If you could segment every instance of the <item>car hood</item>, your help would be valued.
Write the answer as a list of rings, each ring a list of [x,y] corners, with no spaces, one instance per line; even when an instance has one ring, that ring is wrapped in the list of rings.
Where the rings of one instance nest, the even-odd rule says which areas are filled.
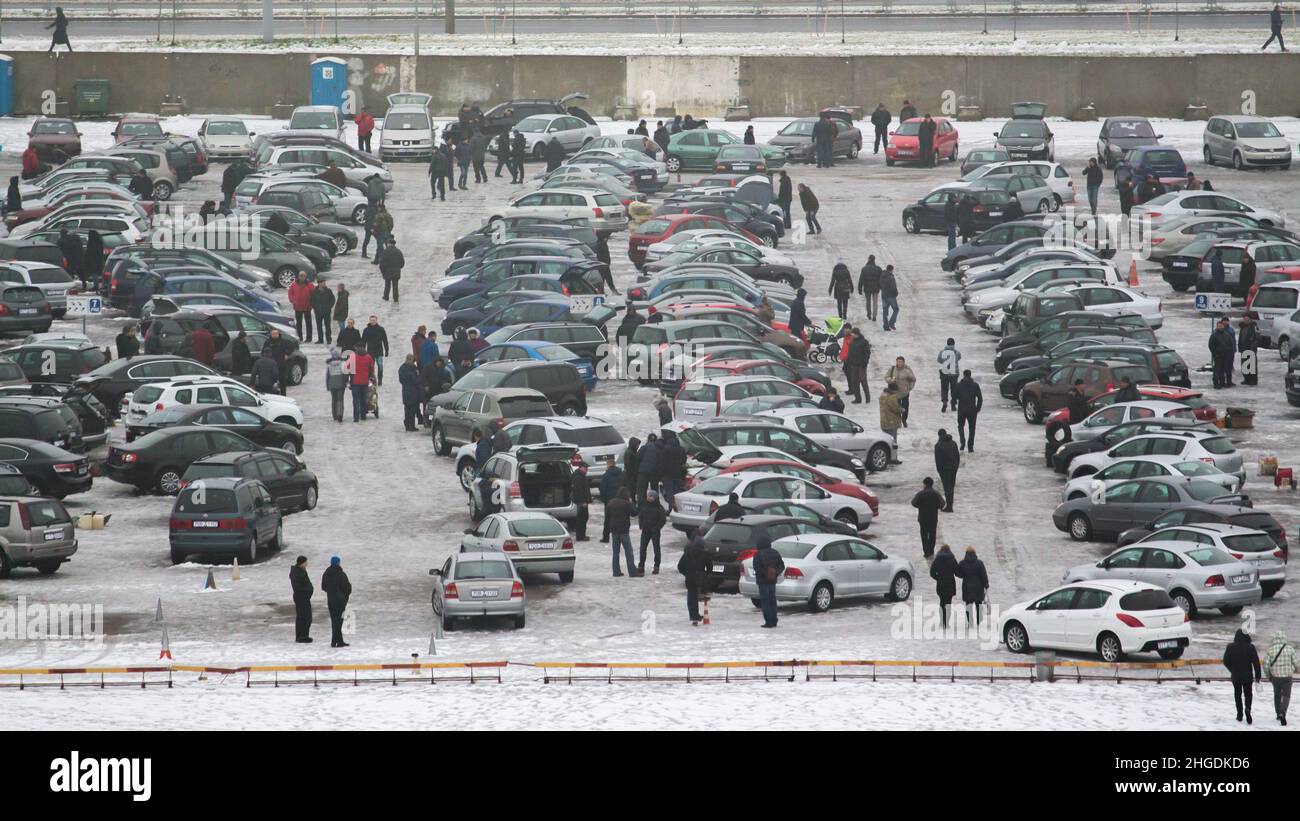
[[[768,140],[768,145],[775,146],[808,146],[812,144],[811,135],[778,135]]]
[[[1108,144],[1113,148],[1124,150],[1133,148],[1158,144],[1158,137],[1127,137],[1113,138],[1109,139]]]

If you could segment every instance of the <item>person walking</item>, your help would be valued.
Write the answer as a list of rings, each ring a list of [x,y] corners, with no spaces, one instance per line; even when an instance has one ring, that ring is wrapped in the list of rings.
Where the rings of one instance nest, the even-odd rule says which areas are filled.
[[[510,136],[508,130],[500,133],[492,144],[492,152],[498,161],[494,172],[494,176],[499,179],[502,175],[501,173],[503,168],[510,170],[513,178],[513,172],[511,166]]]
[[[394,221],[392,215],[383,203],[379,203],[373,208],[376,212],[372,228],[373,235],[376,241],[376,249],[372,264],[377,266],[390,238],[394,228]]]
[[[666,512],[659,499],[659,494],[652,489],[647,491],[645,499],[639,503],[638,520],[640,535],[640,548],[637,569],[639,575],[644,576],[647,553],[647,547],[652,543],[654,548],[654,563],[651,575],[659,575],[661,560],[661,532],[667,520]]]
[[[834,265],[829,284],[828,294],[833,296],[836,302],[838,318],[847,320],[848,303],[854,292],[854,283],[850,272],[846,264],[841,260]]]
[[[431,155],[427,173],[430,183],[431,199],[445,202],[446,186],[446,180],[448,169],[448,160],[446,154],[441,149],[435,149]]]
[[[890,331],[896,330],[896,323],[899,311],[898,298],[898,287],[893,265],[889,264],[880,275],[880,296],[882,305],[881,317],[884,331]]]
[[[962,580],[962,598],[967,610],[967,621],[971,621],[970,615],[973,610],[975,624],[980,625],[989,583],[986,567],[978,557],[974,546],[966,546],[964,556],[958,567],[957,574]]]
[[[890,435],[896,446],[897,442],[897,433],[902,422],[903,410],[899,401],[899,389],[896,382],[889,381],[886,387],[881,393],[879,401],[880,425],[882,431]]]
[[[1275,715],[1281,725],[1287,726],[1287,715],[1295,670],[1300,663],[1295,650],[1289,642],[1283,630],[1279,628],[1273,634],[1265,654],[1266,662],[1263,667],[1267,672],[1273,690]]]
[[[388,301],[391,292],[392,300],[395,305],[400,303],[399,283],[405,262],[403,253],[397,246],[394,238],[389,237],[386,246],[381,254],[379,264],[380,272],[384,282],[382,301]]]
[[[875,255],[869,255],[866,264],[861,268],[857,285],[857,293],[864,295],[867,316],[870,321],[876,321],[878,308],[882,270],[876,263]]]
[[[331,397],[331,413],[335,422],[340,424],[343,420],[344,408],[344,396],[348,383],[348,375],[344,371],[344,362],[343,355],[338,347],[331,347],[325,365],[325,382],[326,388]]]
[[[897,356],[894,365],[886,372],[886,379],[896,384],[899,391],[899,404],[902,410],[902,424],[904,428],[908,427],[908,421],[910,413],[910,394],[915,389],[916,379],[914,372],[906,363],[904,357]]]
[[[1233,378],[1234,360],[1237,349],[1236,341],[1227,317],[1220,317],[1215,330],[1211,335],[1208,346],[1213,359],[1213,387],[1218,388],[1234,387]]]
[[[921,162],[926,167],[935,167],[937,156],[934,147],[937,125],[928,112],[918,127],[918,144]]]
[[[341,558],[336,555],[331,557],[329,566],[322,576],[321,588],[327,595],[327,605],[331,622],[331,647],[339,648],[350,646],[343,639],[342,631],[345,612],[352,592],[350,581],[341,564]]]
[[[930,576],[936,583],[936,594],[939,599],[941,616],[941,624],[944,629],[948,628],[952,600],[956,594],[956,581],[958,569],[958,563],[948,544],[944,543],[939,548],[930,566]]]
[[[799,198],[805,217],[808,233],[813,234],[820,234],[822,229],[817,217],[819,203],[815,195],[807,185],[800,183],[798,187]]]
[[[375,383],[375,358],[368,352],[367,347],[363,344],[358,346],[345,365],[345,371],[350,365],[351,380],[350,385],[352,394],[353,414],[354,423],[359,423],[366,417],[368,409],[368,393],[371,384]]]
[[[755,145],[755,138],[753,126],[749,125],[746,129],[743,136],[743,143],[746,145]]]
[[[486,158],[489,142],[489,136],[478,130],[470,140],[470,148],[471,160],[476,184],[489,182],[485,166]]]
[[[519,184],[524,183],[525,165],[527,157],[527,145],[526,140],[521,133],[516,130],[511,143],[512,175],[512,183]]]
[[[874,130],[874,143],[873,154],[878,154],[882,148],[888,148],[888,129],[893,117],[883,103],[879,103],[869,118]]]
[[[914,495],[911,501],[912,506],[917,510],[917,518],[924,557],[929,558],[933,556],[937,535],[938,514],[943,508],[945,503],[942,495],[934,489],[934,479],[927,476],[923,481],[923,488]]]
[[[1266,50],[1271,43],[1276,39],[1282,52],[1286,52],[1288,50],[1285,46],[1283,35],[1283,24],[1282,9],[1280,4],[1275,4],[1270,13],[1270,25],[1271,35],[1261,48],[1261,50]],[[56,42],[58,36],[56,30]]]
[[[1243,385],[1252,387],[1258,385],[1258,352],[1259,342],[1258,329],[1254,312],[1248,311],[1240,321],[1237,337],[1237,347],[1239,353]]]
[[[1257,650],[1245,629],[1238,629],[1232,642],[1227,645],[1222,660],[1223,666],[1229,670],[1232,683],[1237,722],[1243,721],[1243,715],[1247,724],[1254,724],[1251,712],[1253,704],[1253,686],[1262,680],[1261,666]]]
[[[605,519],[612,542],[612,573],[615,578],[625,575],[620,567],[619,551],[621,547],[625,559],[628,575],[634,577],[638,575],[630,537],[630,530],[632,518],[637,515],[637,510],[630,500],[627,487],[619,487],[616,497],[605,502]]]
[[[712,570],[712,559],[698,532],[689,539],[677,566],[678,571],[685,577],[688,617],[694,627],[703,620],[699,610],[699,602],[702,594],[707,594],[708,577]]]
[[[792,225],[791,207],[793,200],[793,184],[786,170],[779,170],[778,175],[778,190],[775,202],[782,211],[784,228],[790,229]]]
[[[355,123],[357,128],[358,142],[358,149],[365,152],[371,152],[371,141],[376,122],[368,107],[363,107],[362,112],[355,117]]]
[[[287,289],[287,296],[294,311],[295,326],[299,339],[306,343],[310,343],[312,339],[311,299],[314,288],[307,280],[305,273],[299,272],[294,280]]]
[[[860,404],[864,401],[869,403],[871,399],[867,370],[871,355],[871,345],[860,328],[855,328],[848,344],[848,350],[843,367],[849,392],[853,395],[852,404]]]
[[[53,53],[58,44],[66,46],[69,54],[73,52],[68,36],[68,30],[69,22],[61,6],[55,9],[55,18],[50,24],[46,26],[46,30],[53,29],[52,41],[47,53]]]
[[[407,432],[414,432],[418,430],[417,424],[420,414],[421,386],[419,372],[414,355],[407,354],[403,363],[399,368],[398,375],[404,412],[404,427]]]
[[[350,304],[350,294],[343,282],[338,282],[330,318],[335,322],[339,338],[340,347],[342,347],[342,336],[348,319]]]
[[[799,339],[804,340],[804,330],[810,323],[806,310],[806,291],[803,287],[796,290],[796,298],[791,304],[788,320],[789,333]]]
[[[756,551],[752,561],[752,565],[758,587],[760,604],[764,618],[763,628],[775,628],[778,624],[776,586],[785,571],[785,565],[780,553],[773,548],[771,539],[764,535],[759,537],[756,544]]]
[[[1095,216],[1097,213],[1099,193],[1104,180],[1104,172],[1095,157],[1090,157],[1083,173],[1085,178],[1087,197],[1091,214]]]
[[[375,379],[377,385],[382,386],[383,382],[383,366],[384,360],[389,354],[389,340],[385,328],[379,324],[377,316],[371,315],[368,320],[368,324],[361,334],[361,341],[374,361]]]
[[[982,389],[973,379],[971,370],[965,369],[961,379],[953,389],[952,395],[957,414],[959,437],[959,449],[964,449],[968,452],[974,453],[977,418],[982,409]]]
[[[473,151],[471,139],[462,138],[454,147],[454,156],[458,172],[457,186],[461,191],[468,190],[468,177],[472,161]]]
[[[573,529],[575,542],[582,542],[588,541],[587,532],[587,526],[589,518],[589,509],[592,499],[588,470],[585,463],[580,463],[572,475],[572,481],[571,492],[577,513]]]
[[[552,137],[545,147],[544,153],[544,157],[546,164],[546,171],[549,173],[559,168],[562,164],[565,158],[566,154],[564,147],[556,137]]]
[[[942,427],[938,432],[938,440],[934,447],[935,466],[942,483],[945,500],[944,512],[952,513],[957,473],[960,467],[960,450],[955,439]]]
[[[339,347],[345,354],[358,348],[361,344],[361,332],[356,328],[354,319],[347,318],[340,329],[337,338],[337,342]],[[336,313],[339,312],[336,305]]]
[[[310,630],[313,619],[311,604],[314,589],[307,572],[308,558],[300,554],[289,572],[289,577],[296,616],[295,621],[295,642],[300,643],[311,643]]]
[[[619,467],[615,455],[606,456],[606,470],[599,482],[600,497],[605,504],[617,497],[620,490],[626,488],[626,475],[623,469]],[[606,516],[603,523],[601,543],[609,542],[609,521]]]
[[[942,407],[940,412],[947,412],[950,402],[955,409],[957,403],[955,390],[958,382],[959,366],[961,354],[956,348],[955,339],[950,337],[946,340],[946,345],[937,355],[937,361],[939,368]]]
[[[1118,192],[1121,214],[1125,217],[1129,217],[1135,200],[1135,191],[1134,184],[1130,176],[1121,181],[1118,187]]]
[[[1091,413],[1089,400],[1084,390],[1085,382],[1081,379],[1076,379],[1072,387],[1067,393],[1067,409],[1069,413],[1071,423],[1075,424],[1081,422]]]

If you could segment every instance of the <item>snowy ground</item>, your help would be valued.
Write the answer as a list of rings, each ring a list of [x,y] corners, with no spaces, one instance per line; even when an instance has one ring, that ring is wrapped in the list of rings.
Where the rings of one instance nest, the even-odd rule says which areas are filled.
[[[191,663],[335,663],[407,660],[427,653],[431,626],[429,570],[455,548],[469,515],[448,461],[434,457],[427,435],[402,432],[395,364],[390,359],[381,420],[337,425],[330,419],[321,371],[324,347],[307,345],[313,372],[293,394],[306,412],[306,462],[320,476],[321,507],[286,519],[287,550],[242,570],[242,581],[231,582],[229,566],[215,568],[221,592],[201,594],[206,566],[171,566],[166,552],[169,499],[143,495],[108,480],[67,501],[71,510],[112,512],[108,530],[84,533],[76,559],[50,578],[21,569],[0,587],[0,608],[30,602],[103,605],[107,638],[102,644],[0,640],[0,667],[150,663],[158,657],[160,631],[152,619],[161,598],[176,661]],[[833,726],[964,726],[972,693],[989,704],[981,726],[1081,727],[1222,726],[1224,685],[1138,687],[907,684],[639,685],[553,687],[513,675],[502,686],[380,688],[271,691],[193,682],[172,690],[13,694],[40,704],[57,697],[64,711],[19,711],[47,726],[202,726],[211,706],[259,726],[317,726],[343,717],[359,726],[406,726],[440,714],[463,726],[540,720],[573,727],[593,715],[605,726],[742,726],[754,716],[738,706],[756,700],[775,716],[797,702],[815,723]],[[996,340],[964,321],[951,281],[937,266],[945,246],[941,236],[907,236],[900,227],[900,208],[956,174],[955,168],[889,168],[870,154],[828,170],[794,166],[790,175],[818,193],[825,233],[789,250],[809,280],[810,312],[817,319],[834,310],[825,290],[830,268],[841,259],[856,272],[870,252],[898,268],[902,290],[899,333],[869,335],[875,350],[870,372],[875,389],[894,355],[905,355],[919,374],[910,427],[900,437],[902,465],[869,479],[883,504],[869,536],[887,551],[911,556],[925,579],[910,498],[931,469],[934,429],[956,421],[939,412],[938,381],[931,363],[946,336],[954,336],[987,396],[976,454],[965,456],[954,514],[941,517],[939,540],[977,547],[989,567],[992,603],[1009,606],[1056,584],[1067,567],[1103,556],[1108,545],[1074,543],[1049,525],[1061,480],[1042,466],[1043,428],[1026,425],[1015,405],[999,399],[991,361]],[[451,632],[438,646],[439,659],[535,661],[696,661],[768,658],[1008,659],[1006,652],[969,640],[899,638],[889,603],[850,604],[820,616],[787,607],[778,630],[760,630],[757,611],[740,597],[715,597],[710,627],[690,627],[675,566],[683,541],[675,532],[666,538],[663,576],[611,579],[608,547],[593,541],[579,545],[576,581],[567,586],[547,579],[528,582],[528,629],[486,624]],[[427,292],[447,264],[452,239],[480,224],[486,208],[518,190],[499,178],[433,205],[426,199],[424,166],[397,164],[391,206],[408,262],[401,305],[380,302],[376,270],[354,254],[338,258],[329,277],[348,283],[355,317],[378,314],[399,356],[411,331],[441,319]],[[1257,410],[1256,430],[1228,432],[1247,458],[1248,492],[1296,533],[1296,496],[1277,492],[1253,474],[1260,454],[1275,453],[1283,466],[1300,462],[1300,414],[1284,401],[1282,361],[1265,352],[1259,388],[1213,391],[1202,373],[1193,377],[1217,406],[1248,405]],[[316,579],[332,554],[340,554],[354,586],[351,648],[329,650],[323,603],[318,607],[315,645],[294,645],[287,572],[298,553],[308,555]],[[1201,124],[1167,120],[1156,126],[1216,188],[1269,208],[1293,210],[1296,172],[1243,172],[1206,168],[1198,161]],[[1167,322],[1158,337],[1179,349],[1194,369],[1206,362],[1207,323],[1195,315],[1189,295],[1173,295],[1152,267],[1142,268],[1143,288],[1163,298]],[[626,436],[643,435],[655,426],[650,389],[606,383],[591,398],[592,413],[610,419]],[[1079,178],[1098,125],[1056,121],[1057,155]],[[1216,614],[1196,620],[1189,658],[1217,658],[1239,622]],[[1300,610],[1290,586],[1255,609],[1259,634],[1281,627],[1300,637]],[[0,175],[15,174],[24,120],[0,120]],[[962,151],[990,144],[997,122],[962,123]],[[179,200],[196,203],[215,195],[220,168],[180,192]],[[107,345],[123,321],[105,318],[90,325],[95,339]],[[614,269],[621,291],[635,272],[615,245]],[[109,142],[105,124],[85,123],[87,149]],[[875,428],[876,406],[851,406],[850,414]],[[760,141],[777,132],[780,120],[755,122]],[[168,129],[194,133],[196,117],[166,122]],[[1277,122],[1292,139],[1300,135],[1300,119]],[[1112,189],[1103,188],[1103,211],[1118,210]],[[603,123],[609,133],[624,131],[626,123]],[[450,697],[457,710],[439,709]]]

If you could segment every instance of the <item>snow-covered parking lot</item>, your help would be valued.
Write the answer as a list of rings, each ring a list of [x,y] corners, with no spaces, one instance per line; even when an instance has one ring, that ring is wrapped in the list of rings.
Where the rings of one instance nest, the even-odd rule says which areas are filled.
[[[388,331],[395,357],[386,367],[381,418],[360,424],[332,421],[322,370],[326,346],[306,344],[312,370],[304,384],[289,391],[305,412],[305,461],[320,479],[320,507],[286,518],[287,549],[241,569],[238,582],[224,564],[213,571],[220,590],[203,592],[208,566],[171,564],[167,551],[170,498],[139,494],[106,478],[67,502],[70,511],[112,513],[108,529],[83,533],[76,558],[50,577],[19,569],[0,585],[0,609],[40,602],[103,606],[103,643],[0,639],[0,667],[151,663],[159,656],[158,600],[162,601],[173,656],[178,662],[291,664],[402,661],[427,653],[432,626],[430,570],[456,549],[470,516],[450,460],[435,457],[427,431],[404,433],[396,368],[416,326],[439,327],[441,314],[428,291],[450,260],[453,239],[480,225],[487,209],[519,191],[503,176],[431,204],[424,165],[392,165],[395,187],[388,201],[406,260],[400,305],[381,301],[378,271],[355,252],[337,258],[327,280],[346,282],[359,325],[373,312]],[[913,559],[921,601],[933,598],[909,500],[933,469],[934,432],[957,421],[941,411],[935,354],[952,335],[985,395],[975,454],[963,454],[954,513],[940,517],[939,542],[975,546],[988,567],[993,605],[1007,607],[1057,584],[1066,568],[1104,556],[1109,544],[1074,542],[1050,525],[1063,480],[1043,466],[1043,428],[1026,424],[1017,406],[999,397],[992,363],[996,339],[965,320],[951,276],[940,269],[944,238],[903,233],[900,209],[958,173],[956,168],[887,167],[869,150],[828,170],[793,165],[789,175],[817,192],[824,231],[801,245],[783,245],[808,280],[810,315],[817,321],[835,312],[826,288],[832,266],[842,260],[856,274],[870,253],[898,269],[901,294],[897,333],[870,326],[872,399],[895,356],[905,356],[918,375],[909,427],[899,432],[901,464],[867,479],[882,502],[868,537],[888,552]],[[707,628],[689,624],[677,563],[683,537],[666,529],[664,573],[642,578],[611,578],[608,547],[594,540],[578,544],[575,581],[562,585],[551,576],[528,581],[528,627],[516,632],[507,622],[467,626],[438,641],[438,657],[452,660],[685,661],[794,658],[1010,659],[1010,653],[979,641],[908,637],[886,602],[849,603],[821,615],[785,606],[778,630],[759,630],[760,615],[743,596],[715,596]],[[1159,704],[1182,698],[1178,726],[1216,728],[1207,691],[1222,698],[1223,685],[1126,688],[1120,701],[1103,684],[1034,687],[1028,713],[1012,689],[986,688],[988,726],[1104,729],[1114,726],[1163,726]],[[1193,373],[1193,382],[1220,409],[1242,405],[1256,410],[1255,429],[1227,431],[1247,463],[1246,493],[1283,523],[1296,544],[1297,496],[1255,475],[1260,455],[1300,466],[1300,410],[1289,407],[1281,388],[1286,365],[1272,351],[1262,351],[1259,387],[1215,391],[1207,373]],[[357,725],[399,726],[402,716],[447,709],[446,695],[414,687],[385,691],[382,702],[327,689],[241,698],[241,711],[262,726],[320,726],[328,713],[358,709]],[[199,726],[194,717],[225,709],[225,696],[183,687],[128,695],[81,693],[67,712],[31,711],[43,726]],[[318,592],[314,645],[294,644],[288,570],[298,553],[308,556],[314,582],[332,555],[339,555],[352,581],[350,648],[331,649],[322,641],[329,624]],[[1295,217],[1297,170],[1237,172],[1200,163],[1201,122],[1164,121],[1156,129],[1218,190]],[[918,695],[933,728],[962,710],[963,698],[944,684],[817,685],[817,695],[789,696],[815,702],[826,727],[859,722],[875,704]],[[621,726],[642,695],[593,686],[528,697],[530,708],[494,718],[493,692],[513,699],[526,684],[516,682],[474,692],[482,726],[517,725],[535,706]],[[1173,294],[1154,265],[1139,265],[1142,290],[1163,300],[1165,321],[1158,338],[1179,351],[1194,371],[1207,362],[1208,321],[1195,313],[1191,294]],[[606,418],[628,438],[655,430],[654,390],[629,383],[603,384],[590,397],[590,413]],[[682,726],[729,726],[726,685],[710,685],[703,699],[677,701],[683,685],[656,684],[655,713]],[[1053,122],[1057,154],[1082,188],[1081,173],[1095,142],[1097,123]],[[1290,585],[1250,613],[1262,637],[1280,627],[1300,637],[1300,608]],[[1189,658],[1218,658],[1240,621],[1214,612],[1195,620]],[[0,126],[0,174],[15,175],[26,121],[5,119]],[[174,198],[192,206],[218,197],[219,165]],[[961,123],[961,152],[991,145],[998,121]],[[625,234],[612,240],[614,278],[622,292],[636,274],[624,251]],[[126,319],[105,317],[89,323],[94,340],[108,347]],[[109,143],[109,124],[86,123],[87,148]],[[876,404],[848,406],[870,428],[879,427]],[[764,119],[753,123],[760,143],[774,135],[784,122]],[[170,130],[194,134],[199,117],[165,122]],[[1300,119],[1275,121],[1292,140],[1300,135]],[[1119,210],[1110,184],[1102,188],[1102,211]],[[786,690],[764,689],[763,703],[786,704]],[[193,699],[199,710],[159,707],[167,699]],[[912,726],[901,706],[884,725]],[[860,299],[854,298],[849,321],[866,320]],[[605,133],[623,133],[630,124],[603,122]],[[592,505],[593,530],[599,533],[601,513]],[[1129,257],[1122,251],[1115,264],[1127,272]],[[726,123],[739,135],[746,123]],[[258,132],[279,123],[258,121]]]

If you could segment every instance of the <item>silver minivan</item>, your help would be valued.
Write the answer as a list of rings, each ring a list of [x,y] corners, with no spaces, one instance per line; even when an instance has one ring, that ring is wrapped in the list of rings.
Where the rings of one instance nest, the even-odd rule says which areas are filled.
[[[384,160],[428,160],[434,151],[434,136],[432,120],[425,105],[393,103],[394,99],[413,95],[389,95],[390,106],[383,119],[380,134],[380,157]]]
[[[53,573],[77,551],[78,545],[73,521],[62,503],[56,500],[25,497],[0,497],[0,578],[9,577],[12,567],[34,566],[43,576]]]
[[[311,135],[323,135],[343,140],[344,120],[339,107],[327,105],[296,106],[284,133]]]
[[[1256,166],[1289,168],[1292,160],[1291,147],[1277,127],[1265,117],[1240,115],[1210,117],[1203,134],[1203,154],[1206,164],[1213,165],[1220,161],[1231,164],[1236,170]]]

